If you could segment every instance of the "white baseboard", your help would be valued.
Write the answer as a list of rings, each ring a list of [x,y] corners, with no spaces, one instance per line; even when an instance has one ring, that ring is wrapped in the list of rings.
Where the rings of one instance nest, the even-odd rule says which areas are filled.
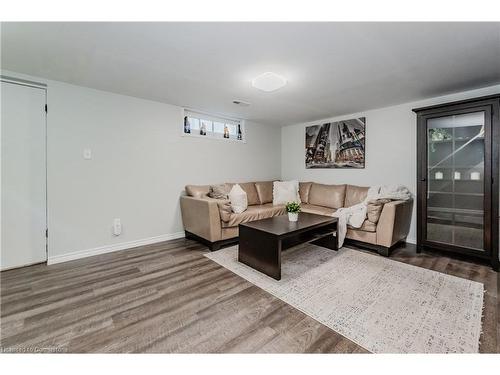
[[[52,256],[48,255],[47,263],[48,265],[60,263],[83,258],[107,253],[124,250],[140,246],[152,244],[184,237],[184,231],[170,234],[166,234],[158,236],[126,242],[78,251],[60,255]],[[407,238],[406,242],[413,244],[416,244],[416,240],[412,238]]]
[[[65,254],[52,256],[49,254],[47,262],[48,265],[65,262],[69,261],[102,254],[123,250],[135,247],[142,246],[185,237],[183,231],[170,234],[166,234],[158,236],[126,242],[78,251]]]

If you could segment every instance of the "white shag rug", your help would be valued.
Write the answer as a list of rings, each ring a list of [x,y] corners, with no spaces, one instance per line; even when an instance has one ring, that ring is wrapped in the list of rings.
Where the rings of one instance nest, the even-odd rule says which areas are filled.
[[[285,251],[282,255],[282,279],[277,281],[237,261],[237,245],[204,255],[205,256],[301,311],[373,353],[478,353],[483,303],[483,284],[395,261],[375,254],[369,254],[343,247],[337,252],[310,244],[306,244]]]

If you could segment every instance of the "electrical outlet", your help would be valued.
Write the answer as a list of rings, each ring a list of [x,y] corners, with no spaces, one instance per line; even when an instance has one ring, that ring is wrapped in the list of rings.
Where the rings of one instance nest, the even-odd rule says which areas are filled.
[[[113,222],[113,235],[118,236],[122,233],[122,229],[121,220],[120,218],[115,218]]]
[[[91,160],[92,158],[92,153],[91,149],[87,148],[83,150],[83,158],[86,160]]]

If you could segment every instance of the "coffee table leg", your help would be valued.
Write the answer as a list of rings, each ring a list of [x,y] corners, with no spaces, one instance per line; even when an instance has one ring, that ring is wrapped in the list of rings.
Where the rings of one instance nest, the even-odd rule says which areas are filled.
[[[239,226],[239,238],[238,261],[247,265],[277,280],[281,280],[281,242],[276,236],[244,226]]]
[[[337,250],[338,252],[339,247],[339,243],[338,239],[339,241],[338,232],[338,223],[337,225],[336,223],[335,228],[336,226],[335,233],[334,239],[335,238],[334,242],[335,250]]]
[[[324,247],[329,249],[338,251],[339,246],[338,245],[338,237],[337,224],[334,224],[331,229],[335,236],[332,234],[311,242],[312,243],[316,245]]]
[[[338,236],[338,222],[334,224],[335,229],[334,244],[335,251],[336,249],[338,252],[339,247]]]

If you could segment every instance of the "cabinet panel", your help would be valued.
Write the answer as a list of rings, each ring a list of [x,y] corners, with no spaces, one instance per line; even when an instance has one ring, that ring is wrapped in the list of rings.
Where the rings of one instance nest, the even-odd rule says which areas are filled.
[[[484,141],[485,129],[485,111],[476,111],[474,112],[426,119],[427,148],[427,197],[426,240],[452,245],[472,248],[476,250],[484,251],[484,219],[484,190],[481,178],[484,174],[485,145]],[[462,215],[464,209],[474,211],[474,216]]]

